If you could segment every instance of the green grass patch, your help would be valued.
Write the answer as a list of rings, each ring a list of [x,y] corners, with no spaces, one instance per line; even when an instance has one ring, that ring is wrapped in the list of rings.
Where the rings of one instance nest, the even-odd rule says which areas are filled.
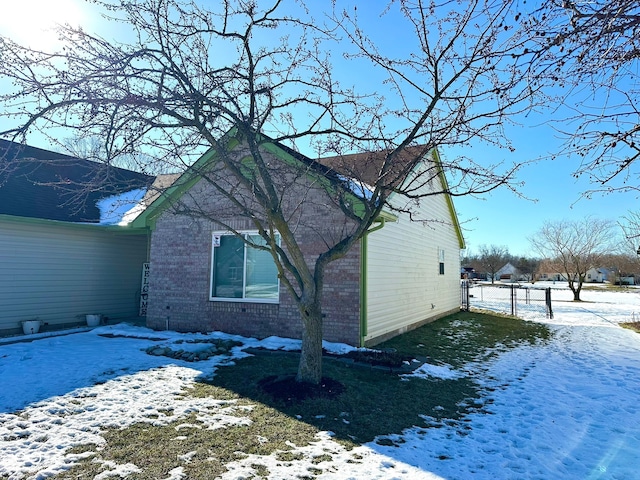
[[[296,372],[299,357],[297,353],[278,352],[261,354],[238,361],[235,366],[221,368],[213,380],[213,384],[235,392],[241,396],[270,406],[317,428],[334,432],[337,438],[347,444],[357,444],[371,441],[378,436],[401,433],[405,428],[427,425],[422,416],[427,415],[439,420],[446,418],[456,421],[471,410],[478,409],[483,404],[482,395],[475,379],[467,377],[452,380],[409,378],[384,373],[379,370],[350,365],[334,361],[324,361],[323,375],[341,382],[346,390],[335,398],[312,398],[293,403],[274,399],[260,387],[261,380],[269,376],[287,376]],[[485,360],[501,351],[523,344],[535,344],[548,338],[549,330],[543,325],[509,317],[468,312],[460,312],[394,338],[375,348],[394,349],[401,355],[427,357],[430,363],[445,364],[458,368],[472,361]]]
[[[409,380],[374,369],[347,365],[334,361],[324,361],[323,375],[340,381],[344,387],[344,392],[335,398],[309,398],[294,403],[279,400],[271,396],[260,387],[259,383],[265,376],[274,375],[282,376],[295,373],[298,365],[299,354],[291,353],[264,354],[240,360],[235,366],[220,369],[213,381],[215,385],[234,391],[241,396],[271,407],[316,429],[332,431],[347,447],[373,440],[376,436],[397,433],[415,425],[425,425],[425,421],[419,416],[426,414],[439,418],[459,418],[466,410],[458,405],[478,395],[478,388],[475,382],[468,378],[432,381],[417,379]]]
[[[131,474],[126,478],[145,480],[167,478],[173,468],[182,467],[185,478],[209,480],[227,472],[225,465],[248,454],[265,455],[278,451],[284,456],[294,448],[289,445],[309,445],[318,431],[312,426],[299,421],[264,404],[249,402],[235,394],[211,385],[197,384],[194,390],[189,389],[189,394],[228,399],[237,399],[240,405],[250,405],[252,410],[242,413],[253,421],[249,425],[233,426],[212,430],[200,426],[195,414],[179,420],[179,424],[192,426],[176,429],[176,424],[157,426],[146,424],[137,424],[125,429],[107,429],[104,434],[106,445],[96,449],[96,455],[82,461],[68,471],[56,476],[56,479],[92,478],[111,469],[115,465],[134,464],[141,472]],[[73,448],[70,454],[80,454],[87,451],[86,446]]]
[[[613,284],[609,283],[602,285],[603,284],[594,285],[584,283],[582,289],[582,290],[597,291],[620,292],[628,292],[633,291],[636,287],[629,285],[625,285]]]
[[[381,348],[394,348],[400,353],[416,356],[427,356],[431,363],[443,363],[458,368],[474,360],[486,359],[514,346],[525,344],[534,344],[548,339],[551,335],[549,330],[545,325],[527,321],[505,315],[471,312],[460,312],[406,333],[377,346]]]
[[[640,322],[626,322],[624,323],[620,323],[620,326],[634,331],[638,333],[640,333]]]
[[[288,402],[271,397],[259,384],[267,377],[284,377],[296,373],[299,354],[283,352],[265,352],[238,360],[234,365],[219,367],[211,383],[200,382],[183,393],[184,397],[207,397],[233,401],[250,408],[237,414],[250,418],[250,424],[230,426],[213,430],[200,423],[195,414],[164,426],[139,424],[123,429],[109,429],[104,432],[105,445],[79,446],[69,453],[88,456],[68,471],[56,476],[62,479],[90,478],[113,469],[113,465],[134,464],[140,471],[129,474],[128,479],[149,479],[168,478],[173,469],[180,467],[185,477],[191,479],[208,479],[217,477],[226,471],[226,465],[248,454],[265,455],[276,453],[278,461],[285,463],[301,460],[301,453],[291,445],[305,446],[313,442],[318,431],[333,431],[335,439],[348,448],[374,440],[383,445],[400,445],[403,440],[398,436],[404,429],[416,426],[425,429],[447,425],[455,427],[460,435],[465,435],[470,428],[464,417],[470,412],[483,411],[489,401],[472,374],[451,380],[403,377],[376,369],[329,359],[324,362],[323,375],[339,382],[345,388],[335,397],[314,397]],[[414,357],[427,357],[429,362],[459,368],[472,362],[479,362],[478,376],[483,362],[502,351],[523,344],[535,345],[551,336],[546,326],[508,317],[470,312],[462,312],[426,325],[381,344],[376,348],[395,349],[399,354]],[[309,479],[321,473],[323,463],[332,460],[327,453],[311,460]],[[266,478],[269,473],[264,466],[256,465],[256,474]],[[175,428],[184,424],[194,425],[189,428]]]

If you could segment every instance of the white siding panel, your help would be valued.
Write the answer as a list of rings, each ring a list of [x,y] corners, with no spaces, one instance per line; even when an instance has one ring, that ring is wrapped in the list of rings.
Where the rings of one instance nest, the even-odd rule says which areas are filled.
[[[383,228],[371,233],[367,239],[367,327],[365,341],[399,330],[413,324],[458,308],[460,304],[459,267],[460,244],[445,197],[438,195],[421,199],[419,206],[413,207],[415,221],[411,221],[407,214],[400,214],[398,222],[387,222]],[[445,275],[439,275],[439,248],[445,251]],[[395,197],[397,203],[402,197]]]
[[[53,222],[23,222],[0,217],[0,330],[19,329],[21,320],[37,317],[50,325],[81,322],[85,314],[94,313],[102,314],[114,319],[137,317],[142,262],[146,261],[147,239],[145,235],[121,235],[99,228],[89,228]]]

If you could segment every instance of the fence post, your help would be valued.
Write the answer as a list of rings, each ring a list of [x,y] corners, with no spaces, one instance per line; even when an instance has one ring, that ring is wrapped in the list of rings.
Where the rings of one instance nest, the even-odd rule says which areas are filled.
[[[517,317],[517,310],[516,291],[515,286],[513,283],[511,286],[511,315],[515,317],[516,315]]]
[[[469,312],[470,306],[469,280],[463,280],[461,283],[461,299],[462,309]]]
[[[551,319],[554,319],[553,315],[551,297],[551,289],[552,288],[548,287],[545,290],[545,301],[547,308],[547,317]]]

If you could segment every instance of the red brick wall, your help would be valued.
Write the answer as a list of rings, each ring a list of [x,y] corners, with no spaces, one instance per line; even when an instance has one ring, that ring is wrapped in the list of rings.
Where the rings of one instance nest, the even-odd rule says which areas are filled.
[[[279,304],[223,302],[209,300],[212,232],[224,230],[218,225],[208,220],[166,211],[157,220],[155,229],[152,234],[150,254],[150,288],[147,326],[160,330],[167,328],[178,331],[223,331],[229,333],[262,338],[274,335],[284,337],[301,338],[301,321],[297,307],[285,287],[281,283]],[[360,247],[358,243],[345,257],[330,264],[326,271],[323,302],[324,322],[324,338],[329,341],[358,345],[360,340]],[[292,191],[286,198],[293,200],[305,195],[305,203],[295,202],[296,213],[297,237],[311,265],[323,249],[325,240],[338,239],[344,230],[350,228],[343,215],[334,207],[330,207],[322,190],[315,190],[299,179],[300,192],[295,193],[296,188],[289,186]],[[216,200],[216,193],[204,182],[199,182],[189,193],[202,205],[204,197],[211,208],[229,208],[221,201]],[[238,218],[232,221],[233,227],[242,230],[252,230],[252,223]],[[186,205],[191,199],[183,197]]]

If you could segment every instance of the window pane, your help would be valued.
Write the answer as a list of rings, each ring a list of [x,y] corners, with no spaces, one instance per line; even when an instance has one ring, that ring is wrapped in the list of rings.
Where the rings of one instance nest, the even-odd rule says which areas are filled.
[[[220,246],[214,249],[214,264],[212,296],[226,298],[242,298],[244,254],[244,242],[240,239],[231,235],[222,235],[220,239]]]
[[[277,269],[272,256],[269,252],[249,247],[247,247],[245,298],[278,299],[278,293],[279,287],[277,273]],[[266,245],[266,242],[259,235],[249,235],[250,242],[260,245]]]

